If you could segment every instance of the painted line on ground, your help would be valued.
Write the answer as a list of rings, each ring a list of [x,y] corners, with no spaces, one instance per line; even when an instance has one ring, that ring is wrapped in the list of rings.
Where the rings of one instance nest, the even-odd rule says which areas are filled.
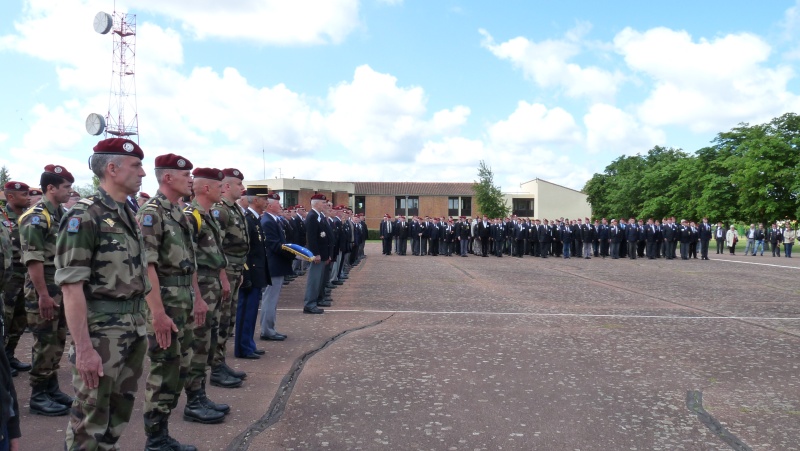
[[[794,266],[789,266],[773,264],[766,263],[750,262],[734,260],[714,259],[710,261],[733,263],[755,265],[782,268],[800,270],[800,267]]]
[[[353,309],[333,309],[327,308],[325,312],[336,313],[359,313],[398,314],[463,315],[513,316],[563,317],[588,318],[656,319],[729,320],[753,320],[776,321],[800,321],[800,317],[752,317],[730,316],[687,316],[665,315],[639,315],[617,314],[561,313],[510,312],[492,312],[448,311],[395,310]],[[301,311],[301,309],[288,309],[282,308],[278,311],[295,312]]]

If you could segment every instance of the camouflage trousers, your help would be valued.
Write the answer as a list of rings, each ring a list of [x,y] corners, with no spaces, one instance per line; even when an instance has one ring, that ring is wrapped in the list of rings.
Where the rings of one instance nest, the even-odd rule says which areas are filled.
[[[202,297],[208,306],[208,310],[204,324],[195,327],[192,348],[193,353],[188,376],[184,386],[187,391],[195,391],[201,389],[205,381],[207,368],[211,363],[213,356],[212,350],[216,350],[220,316],[221,284],[218,276],[198,275],[198,283]]]
[[[72,451],[106,450],[117,449],[116,444],[129,421],[132,413],[139,380],[143,372],[143,361],[147,350],[146,329],[146,317],[144,313],[126,314],[89,313],[88,318],[89,333],[93,347],[98,353],[102,361],[104,376],[100,378],[98,388],[89,389],[75,368],[76,356],[75,344],[71,346],[68,357],[72,365],[73,384],[77,399],[72,406],[66,434],[66,449]]]
[[[16,274],[5,284],[4,295],[4,317],[6,330],[5,345],[5,351],[7,355],[13,356],[20,339],[27,325],[27,315],[25,307],[25,280],[24,276]]]
[[[231,289],[231,294],[229,299],[221,301],[219,307],[220,314],[219,317],[219,324],[215,351],[212,357],[211,367],[215,367],[225,362],[227,340],[233,335],[235,324],[237,302],[233,302],[234,298],[238,300],[238,294],[240,286],[241,274],[241,270],[234,273],[226,272]]]
[[[163,349],[158,345],[152,324],[152,315],[147,318],[147,354],[151,362],[150,371],[147,375],[144,408],[144,428],[147,435],[151,435],[165,426],[172,410],[176,407],[189,370],[192,358],[192,342],[194,338],[192,312],[194,296],[192,288],[187,286],[173,287],[161,286],[161,295],[166,313],[176,325],[178,332],[171,333],[171,344],[167,349]]]
[[[27,315],[27,323],[31,329],[34,339],[32,350],[32,355],[30,375],[30,382],[32,387],[44,384],[52,377],[57,377],[56,373],[60,366],[60,362],[65,349],[67,329],[62,296],[60,287],[51,283],[46,284],[48,291],[58,307],[54,309],[53,319],[49,320],[44,319],[39,313],[38,295],[32,284],[28,282],[25,288],[25,308]]]

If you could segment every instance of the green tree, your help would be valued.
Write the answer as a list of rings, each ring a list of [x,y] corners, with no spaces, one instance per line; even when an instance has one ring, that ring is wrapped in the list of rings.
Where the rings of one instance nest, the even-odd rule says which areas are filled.
[[[0,170],[0,187],[4,185],[8,182],[11,181],[11,177],[10,173],[8,169],[4,164]]]
[[[480,160],[478,171],[479,181],[472,185],[476,195],[476,202],[481,213],[486,215],[491,218],[502,218],[508,215],[509,209],[505,204],[504,197],[500,188],[493,183],[493,173],[490,167],[487,166],[483,160]]]

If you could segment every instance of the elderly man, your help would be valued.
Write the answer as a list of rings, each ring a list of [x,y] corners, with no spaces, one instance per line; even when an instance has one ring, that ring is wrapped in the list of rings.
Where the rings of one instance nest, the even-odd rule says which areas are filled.
[[[265,197],[267,201],[266,210],[261,222],[264,233],[267,260],[270,271],[271,283],[264,291],[261,303],[261,313],[260,336],[261,340],[284,341],[288,336],[278,333],[275,328],[277,305],[285,277],[293,274],[292,265],[295,255],[282,250],[282,246],[288,243],[285,231],[280,216],[282,208],[280,204],[280,196],[276,193],[272,193]]]
[[[133,213],[126,205],[126,198],[137,191],[145,174],[142,166],[143,152],[135,142],[120,138],[102,140],[95,146],[90,165],[93,172],[99,179],[99,188],[95,194],[79,201],[61,220],[56,246],[55,279],[63,291],[65,313],[72,339],[69,359],[72,364],[73,384],[78,402],[74,403],[67,428],[65,450],[117,449],[117,443],[131,416],[147,348],[145,295],[152,289],[147,277],[143,238]]]
[[[311,210],[307,214],[305,223],[307,248],[315,255],[308,272],[303,312],[309,314],[321,314],[325,311],[317,306],[324,301],[325,268],[331,262],[331,242],[332,232],[323,211],[327,202],[326,196],[318,193],[311,197]]]

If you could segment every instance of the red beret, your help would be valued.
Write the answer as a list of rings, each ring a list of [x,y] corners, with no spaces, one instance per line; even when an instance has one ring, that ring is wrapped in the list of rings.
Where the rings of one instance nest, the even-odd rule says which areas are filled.
[[[187,159],[175,154],[171,153],[155,157],[155,169],[166,169],[187,170],[191,170],[193,167],[192,163]]]
[[[462,219],[466,219],[466,216],[461,216],[458,218]]]
[[[332,210],[341,211],[343,210],[343,207],[340,205],[338,205],[332,208],[334,209]]]
[[[238,169],[230,168],[226,168],[222,170],[222,171],[225,177],[234,177],[243,180],[244,178],[243,174]]]
[[[34,188],[29,190],[29,196],[39,196],[43,195],[42,191]]]
[[[216,168],[198,168],[193,169],[192,175],[196,178],[202,178],[221,181],[225,177],[222,171]]]
[[[50,173],[57,176],[62,178],[70,183],[74,183],[74,178],[70,172],[65,168],[63,166],[50,164],[50,165],[45,166],[44,170],[46,173]]]
[[[327,200],[327,199],[325,195],[320,193],[315,193],[317,194],[312,195],[311,200]]]
[[[297,204],[296,209],[301,210],[305,210],[305,207],[302,205],[298,205]]]
[[[150,195],[144,192],[140,192],[139,195],[140,198],[150,199],[151,197]]]
[[[80,198],[82,197],[79,192],[73,191],[70,193],[70,197],[73,198]]]
[[[4,190],[9,191],[23,191],[27,192],[30,188],[27,184],[20,182],[10,181],[4,184]]]
[[[278,201],[281,199],[279,194],[275,192],[272,192],[265,197],[268,199],[276,200]]]
[[[111,154],[118,155],[116,154],[135,156],[141,160],[144,158],[144,154],[141,148],[134,142],[130,140],[122,138],[110,138],[98,142],[98,143],[93,149],[94,153],[99,154]]]

